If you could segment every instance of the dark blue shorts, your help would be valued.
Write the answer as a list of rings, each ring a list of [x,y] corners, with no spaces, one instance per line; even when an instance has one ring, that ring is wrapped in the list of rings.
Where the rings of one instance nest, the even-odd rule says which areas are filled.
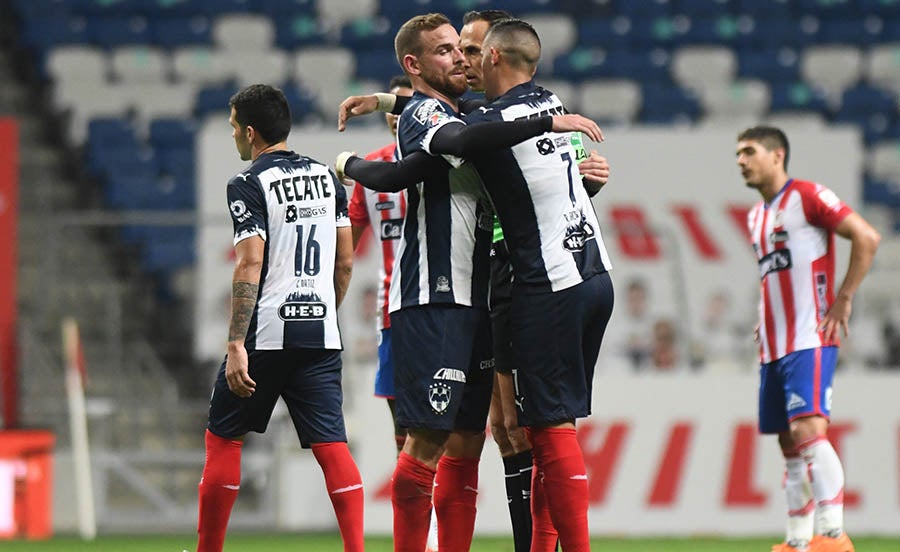
[[[208,428],[213,434],[225,438],[234,438],[252,431],[264,434],[278,398],[284,399],[303,448],[307,448],[316,443],[347,442],[342,410],[341,363],[340,351],[316,349],[249,351],[249,375],[256,383],[256,390],[250,398],[240,398],[229,390],[225,376],[225,361],[221,366],[216,379],[209,409]]]
[[[380,336],[380,340],[378,346],[378,366],[375,377],[374,393],[376,397],[392,399],[395,397],[394,372],[392,357],[392,340],[390,328],[381,329]]]
[[[770,363],[760,365],[759,416],[759,432],[764,433],[781,433],[789,431],[789,425],[794,419],[816,415],[828,418],[831,410],[833,377],[838,355],[838,348],[833,346],[796,351]]]
[[[392,322],[397,424],[402,427],[443,430],[485,431],[493,384],[493,364],[489,315],[487,310],[454,305],[430,304],[405,308],[391,314]]]
[[[612,283],[608,273],[601,273],[573,287],[561,291],[537,294],[513,294],[511,313],[511,332],[514,361],[513,373],[520,426],[525,427],[547,425],[588,416],[591,412],[591,399],[593,374],[603,336],[612,311],[614,299]]]

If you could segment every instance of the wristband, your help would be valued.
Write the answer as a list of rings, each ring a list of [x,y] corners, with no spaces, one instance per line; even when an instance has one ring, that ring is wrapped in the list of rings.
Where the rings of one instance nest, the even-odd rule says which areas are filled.
[[[393,109],[395,105],[396,101],[396,95],[388,93],[374,93],[377,100],[377,105],[376,110],[380,112],[390,113]]]

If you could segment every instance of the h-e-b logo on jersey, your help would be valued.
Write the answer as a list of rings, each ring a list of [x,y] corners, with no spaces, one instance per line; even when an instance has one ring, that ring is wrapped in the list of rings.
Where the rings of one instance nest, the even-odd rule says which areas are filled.
[[[327,316],[327,305],[321,301],[318,295],[314,293],[302,292],[293,292],[286,297],[286,302],[280,305],[278,311],[279,318],[285,321],[309,321],[324,320]]]

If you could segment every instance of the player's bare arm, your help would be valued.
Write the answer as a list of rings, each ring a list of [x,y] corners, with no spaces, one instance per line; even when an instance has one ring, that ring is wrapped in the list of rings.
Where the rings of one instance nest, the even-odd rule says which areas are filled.
[[[258,235],[243,240],[235,246],[236,258],[232,287],[232,311],[229,332],[225,375],[230,391],[243,398],[250,397],[255,390],[255,383],[248,375],[248,356],[244,343],[258,298],[259,282],[263,260],[264,242]]]
[[[852,310],[852,300],[858,288],[871,266],[881,238],[879,233],[861,216],[856,213],[851,213],[834,229],[837,234],[851,241],[851,248],[850,259],[846,275],[835,297],[835,301],[826,313],[818,328],[823,333],[826,340],[837,339],[840,328],[846,337],[850,334],[848,323]]]
[[[353,231],[352,227],[339,227],[337,230],[337,242],[335,260],[334,277],[335,297],[337,306],[340,306],[348,288],[352,273],[354,244]]]
[[[338,119],[338,130],[342,132],[346,129],[346,121],[353,117],[366,115],[378,111],[387,112],[391,112],[397,97],[396,95],[387,93],[381,93],[377,94],[351,96],[345,99],[339,106]]]

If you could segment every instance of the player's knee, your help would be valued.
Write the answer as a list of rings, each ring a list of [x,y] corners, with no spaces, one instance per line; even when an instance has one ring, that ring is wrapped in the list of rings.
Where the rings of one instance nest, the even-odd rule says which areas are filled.
[[[513,446],[507,433],[505,423],[490,423],[491,434],[493,439],[497,445],[502,456],[505,456],[513,452]]]

